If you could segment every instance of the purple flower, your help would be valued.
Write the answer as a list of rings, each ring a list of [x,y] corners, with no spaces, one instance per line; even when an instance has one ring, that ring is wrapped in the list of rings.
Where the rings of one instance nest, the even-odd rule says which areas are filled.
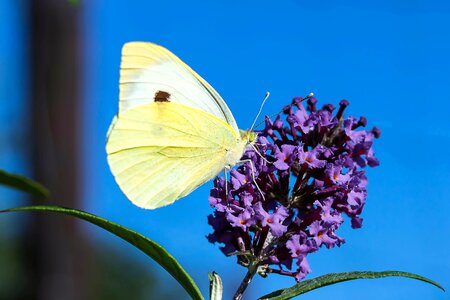
[[[363,130],[367,123],[367,118],[344,117],[344,111],[349,105],[348,101],[342,100],[337,108],[331,104],[326,104],[320,109],[317,105],[317,99],[313,97],[302,98],[297,96],[290,105],[285,106],[275,120],[265,119],[265,128],[258,133],[258,139],[254,146],[259,153],[252,148],[246,150],[242,159],[252,160],[253,168],[248,162],[231,171],[229,183],[222,178],[216,178],[208,200],[214,211],[207,219],[213,230],[207,237],[211,243],[219,243],[224,254],[229,255],[235,254],[239,264],[247,267],[250,261],[264,267],[264,276],[271,273],[290,276],[299,281],[312,271],[306,257],[322,248],[331,248],[342,245],[345,241],[336,232],[348,217],[352,228],[361,228],[363,220],[361,216],[367,196],[365,168],[378,166],[379,162],[374,155],[373,143],[380,135],[379,129]]]
[[[304,232],[300,232],[300,233],[292,236],[286,243],[286,247],[289,251],[292,257],[295,258],[305,256],[309,253],[317,250],[315,246],[310,242],[312,241],[307,239],[308,237]]]
[[[281,151],[277,148],[275,151],[274,155],[277,160],[272,164],[279,170],[286,170],[289,168],[290,164],[294,159],[293,154],[296,147],[291,145],[282,145],[281,147]]]
[[[262,226],[269,226],[271,230],[273,236],[278,237],[282,235],[287,230],[287,226],[281,224],[289,215],[287,210],[284,206],[280,206],[276,208],[275,212],[271,213],[266,212],[262,206],[262,202],[258,202],[255,207],[255,211],[258,216]]]
[[[299,162],[299,163],[303,164],[303,163],[307,165],[309,169],[310,168],[321,168],[325,166],[327,161],[318,159],[318,157],[321,153],[320,152],[320,148],[315,148],[310,151],[305,151],[301,148],[298,148],[297,158]]]
[[[334,203],[334,199],[331,197],[329,197],[324,200],[320,201],[318,200],[313,203],[319,208],[320,216],[321,221],[327,224],[333,225],[338,224],[338,227],[343,221],[343,220],[340,214],[335,212],[335,210],[331,208]]]
[[[338,164],[328,164],[326,168],[325,172],[328,176],[328,179],[332,181],[335,184],[343,184],[347,183],[350,178],[350,174],[343,174],[342,171],[342,166]]]
[[[251,177],[247,176],[247,174],[243,174],[236,171],[237,170],[232,169],[230,173],[231,181],[231,188],[235,189],[236,190],[245,185],[251,181]]]
[[[359,192],[352,190],[347,194],[347,203],[352,207],[359,206],[363,204],[366,196],[364,192],[361,191]]]
[[[328,227],[325,223],[318,221],[314,221],[310,226],[309,232],[318,247],[322,245],[323,244],[329,249],[330,249],[341,242],[341,239],[335,236],[334,235],[333,230],[333,226],[328,225]]]
[[[231,212],[227,212],[226,217],[232,227],[239,227],[245,231],[247,231],[250,227],[251,226],[256,224],[256,221],[254,217],[251,209],[246,209],[242,211],[236,216]]]
[[[298,270],[295,276],[296,281],[300,281],[301,280],[305,277],[312,271],[306,258],[306,256],[302,256],[304,257],[300,257],[297,261]]]

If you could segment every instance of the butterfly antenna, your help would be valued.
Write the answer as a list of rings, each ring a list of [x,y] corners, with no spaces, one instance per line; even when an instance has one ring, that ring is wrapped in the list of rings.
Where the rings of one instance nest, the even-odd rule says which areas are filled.
[[[314,96],[314,93],[312,92],[310,93],[306,96],[304,97],[302,101],[304,101]],[[281,109],[280,111],[276,113],[269,116],[268,118],[271,119],[276,116],[280,114],[282,111]],[[265,120],[264,120],[260,122],[256,125],[255,129],[256,128],[258,127],[265,122]]]
[[[312,92],[310,92],[303,100],[309,99],[310,98],[314,96],[314,93]]]
[[[260,115],[262,111],[263,107],[265,103],[269,97],[270,96],[270,92],[266,92],[265,96],[261,104],[258,112],[256,116],[250,129],[251,130],[253,130],[256,122]]]

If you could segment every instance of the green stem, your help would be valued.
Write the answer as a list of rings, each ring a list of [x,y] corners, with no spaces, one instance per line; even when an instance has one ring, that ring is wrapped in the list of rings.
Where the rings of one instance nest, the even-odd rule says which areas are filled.
[[[247,273],[237,290],[234,296],[233,295],[233,300],[241,300],[244,292],[249,284],[256,273],[259,265],[258,262],[254,262],[249,265]]]

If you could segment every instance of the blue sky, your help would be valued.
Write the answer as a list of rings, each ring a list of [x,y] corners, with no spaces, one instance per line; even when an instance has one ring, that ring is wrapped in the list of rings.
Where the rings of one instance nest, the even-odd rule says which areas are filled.
[[[427,276],[450,288],[450,260],[447,250],[450,246],[450,220],[447,216],[450,206],[450,161],[448,157],[450,142],[450,126],[448,121],[450,110],[450,4],[445,1],[379,1],[375,4],[358,1],[276,1],[229,1],[219,4],[212,1],[118,1],[96,0],[83,4],[84,66],[83,130],[84,134],[84,209],[139,231],[166,247],[192,275],[206,295],[208,287],[206,272],[214,270],[222,276],[226,290],[225,299],[229,299],[246,272],[232,258],[227,258],[204,238],[210,231],[205,218],[211,212],[207,200],[210,182],[175,204],[155,211],[146,211],[132,205],[119,190],[108,168],[104,149],[106,131],[117,109],[120,51],[124,42],[136,40],[156,42],[170,49],[212,84],[225,99],[241,128],[250,126],[265,92],[270,90],[271,96],[263,112],[267,114],[275,113],[293,97],[314,92],[321,103],[336,103],[345,98],[351,102],[346,114],[368,117],[369,127],[378,126],[382,131],[382,137],[373,146],[382,166],[368,171],[369,194],[364,213],[364,227],[359,230],[351,230],[347,221],[338,232],[348,241],[340,249],[322,250],[309,256],[313,277],[330,272],[361,270],[403,270]],[[301,299],[346,299],[351,295],[356,299],[445,299],[446,295],[437,289],[422,283],[398,278],[351,282],[324,288],[306,295]],[[167,288],[177,288],[177,284],[150,260],[112,236],[95,229],[92,241],[113,244],[145,263],[168,280]],[[256,278],[246,293],[247,299],[253,299],[275,289],[292,285],[294,280],[273,275],[266,279]],[[0,85],[0,95],[6,95],[6,87]],[[7,40],[10,33],[2,33]]]
[[[27,57],[27,51],[25,46],[26,40],[26,33],[24,29],[23,19],[26,14],[24,9],[25,5],[24,1],[8,1],[0,0],[0,100],[1,105],[0,112],[0,160],[0,168],[24,174],[29,174],[28,162],[25,158],[28,150],[27,139],[25,132],[28,125],[28,119],[24,99],[28,96],[27,91],[26,69]],[[6,206],[17,205],[17,201],[24,198],[22,194],[5,188],[0,187],[0,192],[2,196],[2,202]],[[10,234],[6,231],[1,233]]]
[[[111,118],[116,111],[118,72],[121,46],[126,41],[139,40],[160,43],[173,51],[211,83],[221,94],[227,102],[241,128],[249,127],[264,94],[268,89],[272,95],[264,111],[268,114],[276,112],[294,96],[314,92],[320,101],[336,103],[346,97],[351,103],[347,113],[367,116],[370,126],[380,126],[383,137],[374,145],[381,167],[369,171],[369,198],[364,214],[365,222],[362,230],[351,230],[343,226],[341,233],[348,241],[343,247],[331,251],[323,250],[310,256],[313,276],[336,271],[398,269],[422,274],[449,286],[450,260],[445,249],[449,246],[450,222],[448,218],[450,182],[449,160],[447,156],[450,139],[448,117],[450,110],[450,58],[450,5],[435,1],[380,1],[377,6],[353,1],[321,1],[320,5],[304,1],[257,1],[250,2],[230,1],[220,4],[202,1],[161,1],[150,5],[145,1],[124,2],[96,1],[88,5],[85,20],[87,70],[86,109],[86,185],[86,208],[143,232],[163,245],[173,253],[206,291],[206,271],[216,270],[222,276],[228,291],[233,291],[245,271],[207,242],[204,237],[210,230],[206,223],[206,215],[211,212],[206,200],[211,182],[173,205],[156,211],[144,211],[127,202],[115,184],[106,164],[103,138]],[[367,299],[444,299],[444,293],[423,284],[402,279],[385,279],[377,281],[354,282],[326,288],[307,295],[303,299],[325,298],[344,299],[351,293]],[[272,276],[267,279],[256,279],[249,291],[248,300],[274,289],[291,285],[291,279]]]

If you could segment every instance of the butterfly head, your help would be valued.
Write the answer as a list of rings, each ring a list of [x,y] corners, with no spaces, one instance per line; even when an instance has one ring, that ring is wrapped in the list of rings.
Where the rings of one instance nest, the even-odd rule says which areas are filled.
[[[257,133],[251,130],[240,130],[241,139],[246,145],[253,144],[256,142],[258,135]]]

